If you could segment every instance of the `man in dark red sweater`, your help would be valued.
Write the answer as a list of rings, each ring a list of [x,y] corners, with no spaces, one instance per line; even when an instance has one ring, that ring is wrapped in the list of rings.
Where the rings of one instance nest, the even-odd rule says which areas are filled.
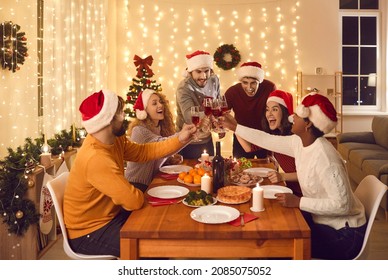
[[[228,89],[225,94],[229,108],[233,110],[236,121],[240,124],[252,128],[262,130],[262,120],[265,116],[266,105],[266,101],[270,93],[276,89],[274,82],[264,79],[264,72],[262,69],[260,64],[256,62],[246,62],[241,65],[237,72],[240,83],[235,84]],[[233,157],[239,158],[241,157],[252,158],[256,157],[261,158],[265,158],[267,155],[267,151],[263,149],[259,149],[253,152],[246,153],[234,134],[233,143]]]

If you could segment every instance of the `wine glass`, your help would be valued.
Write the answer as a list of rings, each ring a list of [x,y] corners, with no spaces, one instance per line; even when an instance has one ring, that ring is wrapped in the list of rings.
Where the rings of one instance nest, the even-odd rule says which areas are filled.
[[[228,112],[229,110],[228,106],[227,101],[224,95],[219,97],[219,102],[221,109],[222,114]]]
[[[205,98],[204,101],[204,112],[207,117],[210,117],[212,113],[212,100],[213,102],[212,98]]]
[[[214,128],[213,130],[219,134],[224,134],[225,132],[225,131],[222,126],[219,125],[219,123],[218,118],[222,116],[221,104],[219,99],[215,99],[212,103],[212,114],[215,120],[213,124],[214,124]],[[220,138],[222,138],[221,136]]]
[[[199,128],[200,118],[200,110],[199,106],[192,106],[191,109],[190,113],[191,115],[191,120],[193,124],[197,127],[197,129]],[[194,140],[192,141],[198,142],[199,140],[198,136],[198,132],[196,132],[194,136]]]

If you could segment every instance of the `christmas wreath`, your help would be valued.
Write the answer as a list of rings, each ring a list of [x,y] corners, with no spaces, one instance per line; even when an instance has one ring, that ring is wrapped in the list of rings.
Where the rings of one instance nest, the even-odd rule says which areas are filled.
[[[224,44],[219,47],[216,50],[213,57],[215,62],[218,67],[224,70],[229,70],[237,66],[240,61],[241,61],[241,57],[239,52],[235,47],[233,44]]]
[[[2,22],[0,25],[0,60],[2,69],[7,69],[14,72],[20,69],[19,64],[24,64],[25,58],[28,56],[26,44],[27,39],[25,36],[25,32],[19,32],[20,26],[11,22]]]

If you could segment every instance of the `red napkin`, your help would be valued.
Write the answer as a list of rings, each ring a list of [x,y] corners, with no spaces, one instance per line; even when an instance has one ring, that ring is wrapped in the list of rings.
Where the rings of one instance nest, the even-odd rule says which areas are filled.
[[[177,203],[182,199],[177,198],[169,199],[164,199],[153,197],[150,196],[148,199],[149,203],[153,206],[160,206],[173,204]]]
[[[246,213],[244,213],[244,220],[245,224],[253,220],[258,219],[258,217],[252,214]],[[236,226],[236,227],[241,226],[241,216],[238,217],[238,218],[228,223],[231,225]]]
[[[172,174],[162,173],[158,173],[158,175],[157,176],[162,178],[166,180],[172,180],[177,179],[179,175],[177,174]]]

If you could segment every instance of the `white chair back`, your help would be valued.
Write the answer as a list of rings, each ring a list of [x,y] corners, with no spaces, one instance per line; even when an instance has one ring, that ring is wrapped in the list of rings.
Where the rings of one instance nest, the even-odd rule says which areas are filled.
[[[64,172],[52,180],[47,183],[47,187],[51,195],[62,233],[63,237],[63,247],[65,252],[69,257],[73,259],[84,260],[88,260],[99,259],[104,260],[113,259],[117,259],[117,257],[112,255],[87,255],[74,252],[70,246],[68,240],[67,230],[66,229],[63,216],[63,206],[64,194],[68,177],[70,172]]]
[[[367,220],[367,226],[362,247],[358,255],[355,259],[367,259],[369,252],[369,236],[372,229],[375,218],[381,201],[384,195],[387,190],[387,186],[379,180],[373,175],[368,175],[360,182],[357,188],[354,193],[360,200],[364,206]]]

